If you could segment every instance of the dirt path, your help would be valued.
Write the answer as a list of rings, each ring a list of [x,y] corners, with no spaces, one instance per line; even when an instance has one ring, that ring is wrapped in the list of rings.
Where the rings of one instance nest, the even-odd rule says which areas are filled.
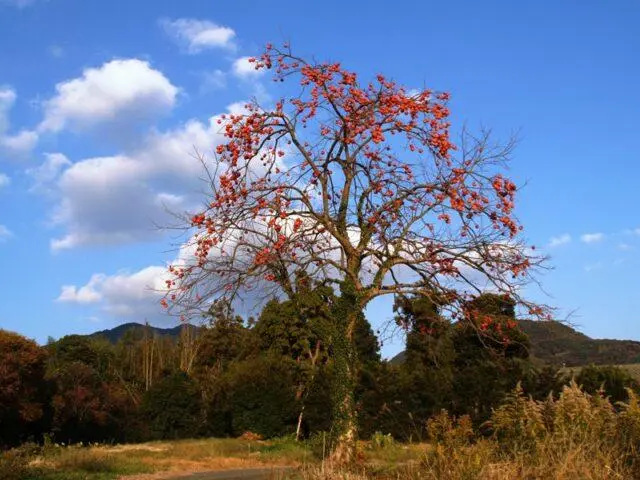
[[[293,479],[294,469],[290,467],[273,467],[269,468],[258,468],[238,469],[221,471],[203,472],[168,477],[164,477],[164,480],[282,480]]]

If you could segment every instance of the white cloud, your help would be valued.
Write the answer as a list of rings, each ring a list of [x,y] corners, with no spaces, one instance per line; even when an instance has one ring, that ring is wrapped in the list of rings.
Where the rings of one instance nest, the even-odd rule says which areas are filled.
[[[0,224],[0,243],[12,237],[13,233],[5,226]]]
[[[64,155],[60,153],[45,153],[45,161],[38,167],[29,169],[25,172],[33,178],[33,186],[29,191],[41,193],[45,193],[51,191],[63,170],[71,166],[71,161]]]
[[[22,130],[14,134],[9,133],[10,126],[9,113],[13,107],[17,99],[17,95],[14,89],[6,86],[0,88],[0,152],[13,156],[18,157],[28,154],[35,146],[38,140],[38,133],[27,130]]]
[[[249,62],[250,56],[237,58],[233,63],[232,70],[234,75],[240,78],[246,79],[259,77],[265,73],[264,69],[256,70],[255,65],[257,64]]]
[[[86,285],[79,288],[73,285],[63,285],[61,293],[57,300],[60,302],[69,302],[83,304],[91,304],[99,302],[102,298],[101,293],[96,290],[104,280],[105,276],[101,274],[94,274]]]
[[[0,189],[9,185],[11,181],[9,177],[6,174],[0,173]]]
[[[173,20],[164,19],[159,22],[166,33],[182,46],[191,54],[196,54],[208,49],[220,48],[227,49],[234,49],[236,45],[232,42],[236,35],[234,30],[225,26],[221,26],[209,21],[185,18]]]
[[[596,243],[602,241],[605,237],[603,233],[586,233],[588,234],[583,234],[580,238],[582,242],[589,244],[592,243]]]
[[[166,291],[165,281],[169,279],[170,275],[166,267],[158,266],[151,266],[133,273],[123,271],[113,275],[94,274],[86,285],[80,287],[73,285],[64,285],[57,301],[69,303],[98,305],[104,311],[114,316],[144,316],[159,317],[162,311],[159,301]]]
[[[24,155],[32,151],[38,141],[38,135],[35,131],[23,130],[17,134],[0,138],[0,146],[14,155]]]
[[[224,140],[217,122],[218,117],[213,117],[208,123],[192,120],[180,127],[166,132],[154,132],[140,142],[137,148],[117,155],[84,159],[69,166],[61,160],[66,168],[55,185],[60,200],[56,206],[52,216],[53,223],[65,228],[64,236],[51,241],[52,250],[62,250],[84,245],[104,245],[128,243],[158,238],[163,232],[155,225],[168,225],[174,221],[166,211],[179,212],[200,207],[202,197],[199,192],[201,188],[202,164],[193,156],[196,150],[207,156],[215,146]]]
[[[57,132],[67,128],[82,130],[103,122],[123,122],[127,124],[156,117],[172,109],[179,91],[161,72],[152,68],[148,62],[137,59],[112,60],[97,68],[85,69],[81,77],[56,84],[56,96],[44,103],[45,117],[39,127],[40,131],[50,131]]]
[[[568,234],[563,234],[559,236],[551,238],[549,244],[550,247],[557,247],[562,245],[569,244],[572,240],[570,235]]]
[[[633,246],[627,243],[619,243],[618,245],[618,249],[622,251],[628,251],[633,249]]]

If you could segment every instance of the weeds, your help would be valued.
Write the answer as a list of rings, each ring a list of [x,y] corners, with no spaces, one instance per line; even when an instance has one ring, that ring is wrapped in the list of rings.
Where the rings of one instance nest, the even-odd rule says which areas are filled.
[[[432,443],[423,450],[422,461],[417,465],[407,465],[392,472],[344,472],[329,470],[312,469],[305,472],[305,480],[331,480],[335,478],[369,479],[373,478],[419,480],[511,480],[516,479],[539,480],[591,480],[640,479],[640,400],[629,390],[629,402],[615,406],[601,394],[589,395],[573,383],[565,387],[557,399],[550,397],[544,401],[536,401],[525,396],[519,385],[509,396],[504,404],[493,412],[491,419],[482,429],[490,434],[485,438],[473,430],[470,419],[466,416],[455,418],[444,411],[427,422],[427,431]]]

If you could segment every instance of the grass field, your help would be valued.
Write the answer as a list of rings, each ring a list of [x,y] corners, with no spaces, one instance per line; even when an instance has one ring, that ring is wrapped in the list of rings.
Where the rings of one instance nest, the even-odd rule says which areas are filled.
[[[167,476],[197,472],[271,466],[288,466],[312,468],[321,465],[322,449],[317,443],[295,441],[289,438],[264,441],[250,441],[238,439],[206,439],[119,445],[67,446],[49,445],[43,448],[25,447],[4,454],[0,459],[0,479],[5,480],[110,480],[122,478],[133,480],[159,479]],[[361,447],[361,462],[369,471],[380,473],[391,472],[399,465],[406,465],[419,460],[425,450],[425,445],[405,445],[394,443],[382,446],[375,446],[369,442],[362,442]]]

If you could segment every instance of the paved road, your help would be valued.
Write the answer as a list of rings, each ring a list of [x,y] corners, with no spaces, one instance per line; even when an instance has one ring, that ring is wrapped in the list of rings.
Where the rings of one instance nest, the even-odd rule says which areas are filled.
[[[166,480],[280,480],[293,479],[294,469],[289,467],[276,467],[274,468],[262,468],[242,469],[221,471],[209,472],[201,472],[188,475],[167,478]]]

